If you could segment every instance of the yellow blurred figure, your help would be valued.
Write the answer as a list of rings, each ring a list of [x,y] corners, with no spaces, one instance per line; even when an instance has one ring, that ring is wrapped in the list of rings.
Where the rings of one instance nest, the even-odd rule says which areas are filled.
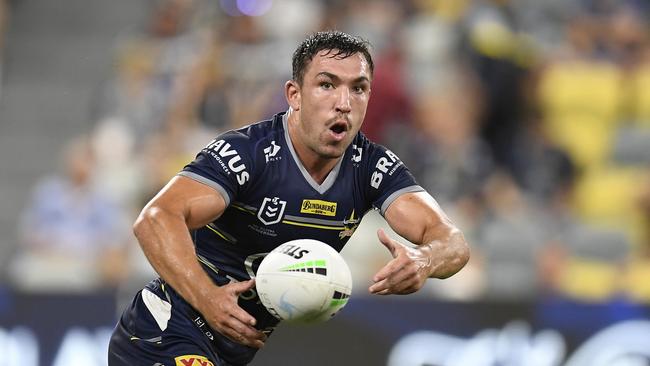
[[[613,137],[617,126],[621,95],[622,73],[613,65],[608,63],[582,60],[574,60],[553,65],[542,75],[539,87],[539,98],[546,115],[546,130],[551,138],[568,152],[581,169],[589,169],[599,166],[608,158]]]
[[[567,263],[559,278],[559,290],[566,296],[588,302],[601,302],[612,298],[619,289],[619,272],[617,268],[610,263],[601,261],[572,258]]]

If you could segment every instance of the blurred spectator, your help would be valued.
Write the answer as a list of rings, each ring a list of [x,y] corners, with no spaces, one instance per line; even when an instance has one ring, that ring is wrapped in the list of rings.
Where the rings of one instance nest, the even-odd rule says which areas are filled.
[[[531,110],[522,122],[518,132],[512,144],[511,170],[513,177],[519,186],[531,196],[535,203],[546,209],[550,209],[557,196],[561,194],[564,199],[568,197],[565,193],[574,186],[577,173],[575,165],[568,154],[562,149],[556,146],[548,137],[543,127],[543,117],[538,110],[531,107]]]
[[[107,196],[125,208],[132,208],[133,203],[142,193],[143,183],[148,172],[141,167],[138,160],[134,159],[137,143],[134,136],[122,120],[109,118],[98,122],[90,139],[93,150],[95,163],[93,173],[97,182],[101,182],[101,186]]]
[[[94,108],[94,117],[97,121],[112,120],[128,129],[128,133],[137,140],[141,140],[150,132],[160,129],[166,113],[166,102],[165,93],[154,81],[154,70],[155,66],[153,57],[149,55],[147,46],[133,41],[133,44],[128,43],[119,46],[115,58],[115,70],[114,77],[103,85],[100,98]]]
[[[572,203],[576,216],[590,226],[598,226],[601,230],[616,232],[626,237],[622,241],[628,242],[638,237],[641,229],[638,218],[639,213],[634,201],[640,186],[642,171],[638,158],[647,155],[647,146],[638,127],[644,124],[640,107],[647,94],[640,86],[643,82],[643,51],[647,38],[639,19],[628,7],[631,2],[612,3],[598,2],[595,7],[587,7],[570,19],[566,27],[566,41],[558,51],[548,57],[546,66],[541,70],[537,92],[544,117],[543,128],[551,143],[565,150],[577,168],[576,183]]]
[[[562,265],[557,274],[554,291],[554,297],[570,299],[583,302],[607,302],[621,297],[625,290],[621,287],[624,273],[623,268],[630,255],[631,246],[623,231],[603,228],[578,222],[568,228],[560,237],[565,250],[564,257],[561,261]]]
[[[383,142],[388,140],[386,134],[412,120],[412,104],[404,78],[404,58],[399,47],[395,44],[376,57],[372,88],[372,98],[370,99],[363,126],[361,131],[374,141]]]
[[[534,298],[539,291],[539,282],[537,274],[534,270],[537,266],[538,257],[547,239],[549,227],[548,223],[526,195],[518,187],[509,175],[504,173],[493,174],[485,186],[484,195],[486,204],[484,217],[480,222],[477,235],[479,239],[475,244],[483,254],[486,280],[486,288],[485,297],[492,299],[503,299]]]
[[[623,165],[644,167],[650,163],[650,108],[650,35],[647,30],[647,26],[640,14],[636,14],[632,8],[626,7],[612,14],[611,25],[612,31],[607,33],[607,41],[613,57],[621,66],[624,76],[625,87],[622,91],[623,97],[621,112],[619,117],[620,125],[614,138],[612,157],[616,163]]]
[[[639,219],[642,230],[639,234],[639,241],[640,245],[633,249],[634,251],[626,264],[623,280],[623,289],[628,297],[633,301],[641,303],[650,304],[650,273],[650,169],[646,169],[645,173],[640,185],[642,188],[638,195],[636,204],[639,206],[640,215]]]
[[[0,97],[2,96],[3,76],[4,75],[3,66],[5,42],[5,34],[8,27],[7,25],[9,21],[9,7],[8,0],[0,0]]]
[[[114,76],[104,85],[99,99],[94,107],[94,117],[97,123],[93,138],[98,155],[98,174],[111,193],[119,202],[139,211],[142,203],[147,201],[151,192],[158,191],[162,181],[166,181],[191,158],[189,151],[193,152],[208,142],[214,132],[202,133],[200,120],[210,114],[203,113],[212,103],[211,99],[205,104],[206,89],[214,82],[209,67],[215,64],[210,60],[219,58],[218,49],[212,45],[212,34],[211,30],[214,13],[209,3],[198,0],[157,0],[152,3],[151,13],[143,29],[129,34],[118,40]],[[229,126],[230,115],[221,116],[225,126]]]
[[[393,125],[399,126],[409,122],[412,117],[412,106],[409,99],[410,95],[407,86],[408,67],[404,44],[400,42],[400,33],[407,15],[406,7],[402,3],[392,0],[386,0],[372,1],[364,0],[353,2],[340,2],[337,8],[341,10],[334,19],[329,20],[331,28],[343,28],[368,40],[372,45],[373,56],[375,65],[372,83],[372,96],[369,102],[362,130],[369,138],[381,143],[385,141],[386,134],[393,132]]]
[[[23,244],[15,260],[11,263],[10,274],[15,285],[23,289],[33,291],[86,291],[107,286],[112,287],[125,278],[127,274],[125,255],[126,234],[128,233],[125,214],[94,181],[95,159],[90,141],[84,136],[70,142],[64,152],[64,170],[61,175],[45,179],[37,185],[31,200],[22,216],[21,225],[23,236]]]
[[[514,169],[514,142],[520,133],[522,116],[525,106],[524,83],[535,59],[527,36],[521,32],[513,13],[512,4],[508,1],[480,1],[468,11],[464,20],[465,33],[464,48],[469,63],[478,79],[485,99],[480,116],[481,124],[481,135],[490,148],[496,164],[509,170]]]
[[[580,169],[593,169],[602,165],[608,156],[610,143],[616,126],[617,116],[621,103],[621,89],[622,75],[616,64],[600,56],[598,33],[601,27],[597,20],[588,15],[582,15],[567,24],[567,47],[557,56],[551,59],[540,75],[538,94],[545,117],[545,126],[551,139],[567,151]]]
[[[402,49],[405,56],[405,82],[412,96],[425,88],[432,91],[444,90],[446,86],[453,84],[457,75],[466,72],[463,68],[462,61],[459,57],[458,48],[460,37],[457,31],[457,22],[460,15],[454,11],[446,11],[443,1],[430,2],[426,1],[414,1],[415,8],[402,23],[396,40]],[[463,1],[459,1],[458,6],[461,10]]]
[[[131,130],[137,141],[141,141],[150,134],[165,129],[171,117],[175,117],[176,100],[191,86],[187,84],[186,75],[198,61],[206,40],[200,28],[191,27],[193,16],[200,9],[198,1],[186,0],[157,0],[154,4],[149,22],[142,32],[128,35],[125,39],[119,40],[116,57],[116,76],[105,85],[95,108],[94,118],[98,121],[106,119],[116,119],[121,121]]]
[[[474,199],[489,175],[493,166],[490,150],[478,136],[477,116],[480,100],[470,81],[459,78],[457,83],[433,92],[422,90],[420,95],[414,97],[414,117],[412,123],[414,130],[395,126],[390,132],[386,142],[408,165],[420,184],[444,204],[457,202],[465,198]],[[460,84],[462,80],[466,84]]]

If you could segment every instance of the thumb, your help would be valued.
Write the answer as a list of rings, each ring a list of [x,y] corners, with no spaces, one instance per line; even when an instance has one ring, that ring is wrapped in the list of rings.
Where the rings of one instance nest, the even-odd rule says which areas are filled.
[[[251,289],[255,286],[255,280],[254,278],[247,281],[238,282],[230,283],[229,285],[231,289],[234,293],[236,295],[238,295],[247,291]]]
[[[397,257],[397,247],[399,244],[388,236],[383,229],[379,228],[377,232],[377,237],[378,235],[379,240],[390,252],[393,257],[393,258]]]

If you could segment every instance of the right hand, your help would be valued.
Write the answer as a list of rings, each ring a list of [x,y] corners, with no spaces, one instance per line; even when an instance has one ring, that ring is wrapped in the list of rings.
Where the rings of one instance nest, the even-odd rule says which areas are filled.
[[[240,307],[237,302],[239,295],[251,289],[255,286],[255,280],[252,279],[244,282],[232,282],[220,287],[216,287],[209,293],[209,298],[199,310],[205,319],[212,328],[235,342],[254,348],[259,348],[263,347],[267,337],[265,334],[255,328],[256,319]]]

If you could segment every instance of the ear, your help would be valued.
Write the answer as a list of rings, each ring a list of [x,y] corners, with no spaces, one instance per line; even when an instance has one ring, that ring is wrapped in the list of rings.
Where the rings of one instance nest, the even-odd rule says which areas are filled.
[[[301,103],[301,92],[300,87],[297,82],[293,80],[290,80],[285,83],[285,96],[290,107],[295,111],[299,111]]]

